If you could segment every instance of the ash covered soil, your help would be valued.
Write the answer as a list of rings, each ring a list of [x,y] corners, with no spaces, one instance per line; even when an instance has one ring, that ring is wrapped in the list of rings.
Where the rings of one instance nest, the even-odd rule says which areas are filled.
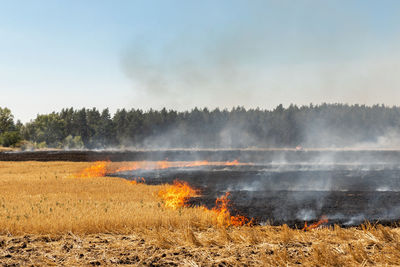
[[[373,192],[357,191],[341,192],[335,191],[331,192],[311,191],[304,192],[300,191],[256,191],[252,192],[244,191],[233,191],[230,195],[231,204],[230,209],[232,214],[236,215],[239,214],[251,218],[257,223],[263,224],[278,225],[286,224],[292,227],[299,228],[303,227],[305,221],[316,221],[325,216],[329,221],[329,225],[337,224],[343,227],[347,227],[359,225],[367,221],[371,223],[377,223],[389,226],[397,226],[400,219],[400,192]],[[212,193],[214,194],[204,195],[189,200],[188,205],[204,205],[211,208],[215,205],[216,195],[224,195]]]
[[[0,152],[0,161],[97,161],[101,160],[120,161],[131,161],[148,160],[157,161],[161,160],[180,161],[206,160],[211,161],[230,161],[237,160],[241,162],[262,163],[278,162],[282,161],[295,163],[296,162],[333,162],[338,163],[361,162],[375,163],[377,162],[392,163],[396,164],[400,162],[400,150],[317,150],[269,149],[171,149],[168,150],[73,150],[17,151]]]
[[[386,225],[396,225],[400,218],[400,167],[395,164],[286,164],[266,164],[234,166],[220,166],[173,168],[158,170],[143,170],[129,171],[112,174],[116,176],[131,179],[143,177],[147,184],[155,184],[172,183],[176,179],[185,181],[199,191],[199,196],[189,200],[188,205],[193,206],[203,205],[212,208],[215,204],[215,200],[230,191],[230,210],[232,214],[239,214],[250,218],[254,218],[256,223],[265,224],[280,225],[285,223],[293,227],[302,227],[305,221],[317,221],[323,216],[328,218],[330,224],[338,224],[342,226],[352,226],[361,224],[366,221],[377,222]]]

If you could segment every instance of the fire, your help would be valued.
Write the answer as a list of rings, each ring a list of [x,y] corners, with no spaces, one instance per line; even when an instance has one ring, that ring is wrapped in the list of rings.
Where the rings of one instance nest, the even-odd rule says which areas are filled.
[[[230,203],[228,202],[230,202],[228,198],[230,194],[228,191],[224,196],[221,197],[216,199],[216,206],[210,211],[214,213],[215,213],[217,220],[218,225],[227,226],[235,226],[252,225],[252,220],[250,220],[246,217],[241,215],[231,216],[231,215],[228,208]]]
[[[159,197],[164,201],[164,206],[168,208],[175,209],[182,207],[186,204],[187,200],[191,198],[192,197],[197,195],[197,191],[191,187],[189,186],[187,182],[175,180],[173,185],[169,185],[166,189],[160,190],[158,193]]]
[[[239,160],[235,160],[231,162],[226,162],[225,165],[228,166],[234,166],[242,164],[237,161]]]
[[[236,160],[229,162],[190,161],[171,162],[169,161],[140,161],[132,162],[115,170],[110,171],[111,168],[106,161],[99,161],[81,171],[75,176],[80,178],[101,177],[105,176],[109,172],[117,172],[141,169],[163,169],[175,167],[189,167],[215,165],[221,166],[230,166],[244,164]],[[175,180],[173,184],[158,192],[158,196],[163,200],[165,207],[173,209],[184,207],[188,200],[198,194],[197,190],[193,189],[187,182]],[[215,207],[210,210],[203,206],[204,210],[211,213],[215,216],[218,225],[227,226],[235,226],[252,225],[252,220],[240,215],[232,216],[228,208],[229,206],[229,191],[224,196],[217,198]],[[127,182],[136,185],[136,184],[145,183],[145,179],[143,177],[139,177]]]
[[[208,160],[204,160],[202,161],[185,162],[177,162],[178,164],[179,165],[181,164],[182,166],[177,166],[180,167],[190,167],[203,166],[212,165],[212,162],[206,161]]]
[[[314,222],[314,223],[308,226],[306,221],[305,224],[302,230],[304,231],[308,231],[316,228],[320,226],[321,224],[329,222],[328,221],[328,220],[326,216],[324,214],[318,222]]]
[[[170,168],[175,166],[174,162],[166,161],[133,161],[135,162],[131,162],[127,163],[123,166],[115,170],[115,172],[129,171],[138,170],[146,170],[161,169],[165,169]]]
[[[191,187],[188,183],[181,181],[175,180],[173,185],[169,185],[166,189],[160,190],[158,194],[160,198],[164,201],[164,206],[173,209],[177,209],[185,206],[186,202],[192,197],[197,196],[197,191]],[[252,225],[253,221],[244,216],[238,215],[232,217],[228,209],[229,205],[229,200],[228,198],[230,194],[228,191],[223,197],[217,198],[215,207],[211,209],[211,210],[203,206],[201,208],[206,212],[210,212],[216,219],[218,225],[225,226],[235,226]]]
[[[174,168],[185,167],[208,166],[223,166],[244,165],[249,163],[241,163],[236,160],[229,162],[211,162],[204,160],[202,161],[137,161],[126,163],[122,166],[118,168],[109,165],[107,161],[99,161],[94,163],[93,165],[86,168],[76,175],[76,177],[86,178],[93,177],[100,177],[104,176],[108,173],[112,173],[125,171],[140,170],[148,170],[161,169]]]
[[[115,170],[115,172],[129,171],[138,170],[147,170],[160,169],[189,167],[208,166],[229,166],[244,165],[248,165],[248,163],[241,163],[237,160],[224,162],[212,162],[205,160],[201,161],[136,161],[127,163],[123,166]]]
[[[75,177],[80,178],[85,178],[102,177],[106,175],[107,171],[107,162],[105,161],[99,161],[97,162],[96,162],[92,165],[86,168],[76,175]]]
[[[129,171],[133,170],[144,169],[156,169],[157,165],[162,166],[165,164],[162,162],[157,162],[139,161],[134,161],[136,162],[131,162],[124,164],[125,165],[115,170],[115,172]]]

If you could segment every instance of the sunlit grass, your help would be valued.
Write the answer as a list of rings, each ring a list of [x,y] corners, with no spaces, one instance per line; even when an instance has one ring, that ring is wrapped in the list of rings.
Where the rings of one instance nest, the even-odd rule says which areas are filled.
[[[140,184],[134,185],[121,178],[100,177],[92,178],[75,178],[74,175],[92,163],[50,162],[46,163],[34,162],[17,163],[11,162],[0,162],[0,218],[0,232],[5,233],[21,234],[26,233],[63,233],[71,231],[78,233],[93,233],[104,232],[129,233],[138,229],[146,229],[158,227],[168,227],[180,228],[183,224],[195,227],[212,226],[212,218],[194,209],[182,209],[177,212],[165,209],[156,193],[165,186],[149,186]]]

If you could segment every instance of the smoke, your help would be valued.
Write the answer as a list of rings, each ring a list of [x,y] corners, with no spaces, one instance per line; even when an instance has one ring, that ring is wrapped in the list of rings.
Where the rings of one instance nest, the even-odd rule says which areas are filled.
[[[206,26],[202,29],[183,26],[179,33],[161,39],[156,36],[137,37],[122,55],[122,69],[131,82],[137,97],[132,103],[139,108],[160,108],[164,107],[182,110],[196,107],[221,108],[237,106],[271,108],[281,104],[338,103],[377,104],[396,105],[400,96],[399,83],[400,59],[398,29],[383,37],[372,31],[367,14],[360,8],[355,12],[332,3],[309,1],[299,3],[283,1],[253,1],[225,24]],[[328,214],[330,218],[341,220],[346,224],[358,223],[366,218],[399,218],[398,209],[390,205],[380,214],[373,213],[372,209],[386,203],[377,196],[381,193],[400,191],[400,187],[396,180],[398,169],[391,171],[387,163],[394,163],[384,154],[371,154],[358,151],[358,157],[350,156],[351,152],[335,153],[325,151],[303,161],[292,160],[303,151],[285,153],[277,153],[258,163],[266,165],[261,170],[224,177],[223,181],[197,177],[202,181],[186,177],[179,177],[218,191],[233,191],[246,192],[241,200],[252,205],[269,193],[280,201],[275,207],[268,207],[269,214],[278,219],[316,219],[327,209],[336,203],[335,197],[344,197],[348,191],[372,192],[366,206],[357,202],[364,210],[360,213],[351,203],[343,202],[351,208],[348,214],[338,213]],[[332,120],[317,117],[299,126],[302,130],[301,145],[307,148],[330,148],[345,147],[350,150],[355,148],[380,149],[391,149],[400,147],[400,135],[397,129],[374,129],[369,133],[354,136],[345,127],[335,130]],[[259,148],[261,143],[273,148],[277,144],[267,136],[259,137],[255,133],[259,129],[250,129],[243,123],[221,125],[217,130],[217,138],[211,148]],[[185,129],[172,129],[147,138],[144,143],[144,147],[158,148],[205,147],[203,140],[194,140],[185,134]],[[267,133],[270,125],[266,124],[260,126]],[[280,191],[290,192],[282,197]]]
[[[364,142],[353,145],[357,148],[380,149],[396,149],[400,148],[400,133],[398,129],[392,129],[394,128],[390,129],[387,129],[383,135],[376,137],[376,141],[374,142]]]
[[[128,77],[132,80],[140,101],[134,104],[144,103],[149,107],[158,108],[165,107],[177,109],[190,108],[195,106],[222,107],[241,105],[245,103],[249,104],[254,100],[257,93],[254,89],[259,79],[256,74],[250,68],[245,66],[246,58],[255,52],[253,47],[238,40],[239,34],[231,37],[210,36],[207,41],[193,41],[201,44],[194,47],[190,44],[185,45],[187,39],[197,39],[190,36],[183,36],[167,44],[159,51],[149,51],[150,49],[137,44],[128,50],[123,59],[123,68]],[[226,39],[230,39],[228,47]],[[238,47],[234,44],[243,43]]]
[[[296,2],[278,1],[253,1],[242,6],[236,2],[228,7],[223,6],[223,20],[216,23],[206,21],[205,7],[198,7],[198,17],[175,26],[173,30],[166,28],[166,32],[146,33],[133,37],[132,42],[121,52],[121,68],[132,84],[132,91],[136,94],[131,104],[137,108],[189,110],[195,107],[228,108],[239,106],[250,108],[272,109],[280,104],[287,106],[291,104],[302,105],[325,103],[376,104],[396,105],[400,95],[398,88],[400,81],[400,53],[397,48],[400,43],[396,28],[381,40],[377,33],[372,31],[367,11],[359,8],[355,11],[336,4],[317,1]],[[233,148],[257,147],[269,137],[258,138],[254,133],[258,129],[250,129],[244,124],[220,125],[219,138],[210,146],[184,135],[184,129],[174,129],[152,135],[142,145],[129,139],[126,143],[135,147],[162,148],[193,147],[214,147]],[[351,134],[337,132],[331,128],[332,121],[317,118],[304,125],[298,125],[303,128],[304,136],[301,145],[305,147],[370,147],[389,146],[392,140],[390,136],[375,140],[379,135],[370,135],[370,140],[355,140]],[[268,139],[268,147],[280,146],[275,140]],[[271,125],[266,124],[260,126],[266,133]],[[216,5],[214,9],[222,8]],[[182,5],[183,10],[188,7]]]
[[[173,33],[156,35],[144,34],[133,39],[132,44],[123,51],[121,63],[123,71],[132,82],[132,88],[137,98],[131,103],[140,108],[157,108],[190,109],[195,106],[212,108],[217,107],[223,108],[237,106],[271,108],[280,104],[288,105],[292,103],[300,105],[312,103],[331,102],[368,104],[383,103],[394,106],[400,96],[399,84],[400,54],[397,48],[400,42],[396,33],[384,37],[387,42],[379,42],[381,36],[371,30],[370,22],[362,9],[352,13],[347,10],[334,4],[315,1],[300,2],[272,1],[254,1],[243,6],[235,4],[223,10],[230,15],[227,19],[210,25],[205,22],[205,17],[197,18],[204,24],[194,25],[189,22],[178,26]]]
[[[231,192],[231,199],[235,210],[248,216],[257,218],[262,222],[269,221],[275,224],[288,223],[292,225],[299,222],[319,219],[324,214],[331,222],[349,226],[362,223],[366,220],[383,222],[387,223],[400,218],[400,182],[398,178],[400,173],[400,168],[398,164],[399,155],[398,151],[354,150],[316,150],[312,151],[268,150],[192,150],[186,151],[178,150],[172,153],[167,151],[156,152],[171,160],[196,160],[225,161],[235,158],[242,162],[248,161],[252,164],[232,166],[202,166],[187,168],[178,168],[158,170],[151,170],[115,174],[119,177],[144,177],[147,183],[154,184],[170,182],[176,179],[187,181],[191,186],[201,189],[205,203],[213,203],[216,197],[223,195],[227,191]]]

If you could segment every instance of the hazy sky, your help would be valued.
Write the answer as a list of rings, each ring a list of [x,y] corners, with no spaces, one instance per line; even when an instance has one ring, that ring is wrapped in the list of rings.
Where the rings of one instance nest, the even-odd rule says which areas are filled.
[[[63,0],[0,1],[0,106],[11,108],[16,118],[27,121],[40,113],[46,113],[66,107],[110,108],[112,112],[119,108],[171,108],[181,110],[196,107],[222,108],[236,106],[272,108],[281,103],[285,105],[330,102],[400,105],[400,1],[337,0],[327,1],[320,0],[234,1],[213,0],[181,1]]]

